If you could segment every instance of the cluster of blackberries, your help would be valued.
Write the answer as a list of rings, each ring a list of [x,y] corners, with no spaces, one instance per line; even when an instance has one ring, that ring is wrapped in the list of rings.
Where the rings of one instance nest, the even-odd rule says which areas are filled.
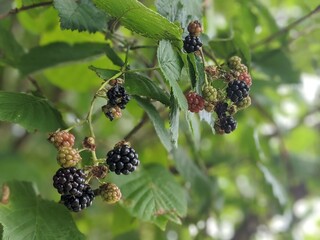
[[[109,166],[109,170],[116,173],[118,175],[123,174],[127,175],[132,172],[136,170],[136,168],[140,163],[139,158],[138,160],[138,155],[133,148],[131,148],[128,142],[118,142],[120,143],[116,144],[114,148],[110,151],[107,154],[106,164]]]
[[[84,174],[83,170],[75,168],[74,166],[69,168],[60,168],[53,177],[53,185],[58,191],[61,195],[60,202],[64,204],[70,211],[78,212],[92,205],[92,202],[95,196],[93,191],[89,185],[85,183],[86,179],[86,175]]]
[[[130,101],[130,97],[127,93],[125,89],[122,85],[123,81],[122,79],[115,79],[115,80],[108,83],[111,85],[111,88],[107,90],[106,96],[108,100],[108,102],[106,105],[102,106],[102,110],[106,117],[111,121],[114,119],[120,118],[122,114],[120,109],[125,109],[126,105]]]
[[[200,38],[199,37],[202,31],[202,27],[199,21],[192,21],[188,26],[188,31],[189,33],[185,38],[183,42],[183,47],[184,49],[187,53],[191,53],[200,50],[201,46],[202,48],[202,43]]]

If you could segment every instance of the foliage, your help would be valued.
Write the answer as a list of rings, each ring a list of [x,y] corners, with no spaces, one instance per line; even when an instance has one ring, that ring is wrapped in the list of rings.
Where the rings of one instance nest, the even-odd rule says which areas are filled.
[[[0,145],[0,182],[3,186],[0,207],[0,234],[3,239],[199,239],[261,239],[266,235],[273,239],[317,239],[320,233],[317,207],[319,160],[319,89],[320,35],[318,29],[320,22],[318,1],[272,1],[248,0],[244,1],[158,0],[154,1],[120,0],[92,0],[68,1],[18,0],[12,1],[0,0]],[[106,153],[118,142],[125,138],[138,153],[141,163],[136,172],[128,176],[109,173],[105,180],[113,182],[120,188],[123,197],[119,204],[109,205],[97,198],[91,207],[80,213],[71,213],[59,202],[59,197],[52,185],[52,177],[57,169],[55,149],[46,141],[50,132],[69,128],[76,137],[76,147],[81,148],[83,137],[96,136],[96,152],[81,151],[82,167],[104,162]],[[217,88],[226,87],[205,75],[205,66],[218,66],[223,70],[227,68],[226,60],[237,54],[249,68],[253,81],[250,93],[252,105],[237,115],[238,128],[230,134],[222,136],[214,133],[215,115],[202,111],[198,114],[189,112],[185,95],[190,89],[202,95],[203,85],[209,82]],[[119,78],[124,80],[124,87],[131,97],[120,119],[108,120],[100,110],[106,102],[105,92],[108,85]],[[186,54],[182,47],[188,24],[191,20],[198,20],[203,24],[202,53]],[[99,182],[93,179],[91,185],[98,186]]]

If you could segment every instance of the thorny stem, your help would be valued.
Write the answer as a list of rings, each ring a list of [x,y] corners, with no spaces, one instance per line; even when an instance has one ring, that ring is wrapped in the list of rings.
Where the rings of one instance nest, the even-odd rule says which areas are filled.
[[[267,44],[271,42],[275,39],[291,30],[293,28],[300,24],[302,22],[309,18],[320,11],[320,5],[318,5],[315,9],[306,15],[298,19],[290,24],[284,28],[266,38],[259,41],[255,43],[251,46],[252,49],[258,47],[258,46]]]
[[[139,123],[127,134],[124,138],[125,141],[129,141],[129,140],[143,125],[148,121],[148,117],[146,113],[144,113]]]
[[[145,68],[137,69],[127,70],[123,73],[129,73],[140,72],[151,71],[156,70],[160,70],[160,67],[152,67],[150,68]]]
[[[19,13],[19,12],[35,8],[41,7],[48,6],[52,5],[53,1],[50,1],[46,2],[42,2],[26,6],[24,6],[20,8],[16,8],[12,9],[8,12],[4,14],[0,15],[0,19],[3,19],[9,16],[9,15],[13,15]]]

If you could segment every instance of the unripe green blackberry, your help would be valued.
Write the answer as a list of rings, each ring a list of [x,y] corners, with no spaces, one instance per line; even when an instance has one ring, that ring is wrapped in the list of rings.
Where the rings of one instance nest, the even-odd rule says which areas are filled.
[[[241,63],[241,58],[237,56],[233,56],[229,58],[228,62],[228,66],[232,69],[236,69],[238,65],[239,66]]]
[[[120,201],[120,200],[122,196],[120,189],[113,183],[107,183],[105,184],[104,184],[99,187],[99,191],[100,195],[103,200],[104,201],[110,204],[116,203],[116,202]]]
[[[60,202],[64,204],[69,210],[76,212],[78,212],[92,205],[92,201],[93,201],[95,196],[93,191],[89,185],[85,185],[85,187],[83,191],[81,196],[67,195],[62,195],[61,198]]]
[[[241,101],[237,103],[236,104],[239,110],[240,109],[244,109],[250,106],[251,104],[251,100],[250,96],[248,96]]]
[[[204,108],[207,112],[213,112],[215,107],[216,106],[212,103],[205,101]]]
[[[61,168],[57,171],[53,177],[53,186],[57,189],[60,194],[67,195],[81,196],[83,191],[85,188],[85,177],[86,177],[83,171],[74,167],[69,167],[71,168]]]
[[[192,36],[200,36],[200,34],[201,34],[203,30],[201,24],[198,20],[196,20],[191,22],[190,22],[187,29],[191,37]]]
[[[95,140],[93,137],[85,137],[82,143],[83,147],[91,151],[94,151],[96,149]]]
[[[197,113],[202,110],[204,109],[204,105],[205,101],[204,100],[201,96],[194,92],[190,92],[186,94],[186,98],[188,103],[188,109],[190,112],[194,112]]]
[[[77,150],[70,147],[61,147],[58,152],[57,159],[58,164],[64,168],[73,167],[77,165],[82,159],[78,151]]]
[[[235,115],[233,114],[237,113],[238,109],[236,105],[232,105],[228,108],[227,112],[231,115]]]
[[[109,104],[102,106],[102,111],[109,120],[112,121],[115,119],[121,118],[122,114],[121,108],[118,106],[113,106]]]
[[[217,91],[213,86],[209,85],[205,85],[203,89],[203,98],[207,101],[211,103],[216,102],[217,100]]]
[[[48,140],[58,149],[62,147],[73,147],[75,140],[75,139],[74,135],[69,132],[65,131],[56,131],[58,132],[51,133],[49,136]]]
[[[238,72],[239,73],[247,73],[248,71],[248,67],[247,66],[243,64],[238,64],[240,65],[236,65],[234,68],[234,70]]]
[[[123,174],[127,175],[132,172],[136,170],[136,168],[140,163],[139,158],[138,160],[138,155],[133,148],[131,148],[129,143],[127,142],[122,141],[122,142],[117,143],[113,149],[107,153],[107,157],[106,162],[109,167],[109,170],[116,173],[118,175]]]

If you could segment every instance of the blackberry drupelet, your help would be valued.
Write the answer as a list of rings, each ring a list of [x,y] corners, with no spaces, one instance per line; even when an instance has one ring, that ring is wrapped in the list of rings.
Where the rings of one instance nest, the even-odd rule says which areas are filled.
[[[112,106],[117,106],[121,108],[122,109],[124,109],[127,103],[129,102],[130,98],[130,97],[126,92],[123,86],[118,84],[116,84],[108,90],[107,94],[108,100],[109,98],[108,104]]]
[[[49,136],[48,140],[58,149],[62,147],[72,147],[74,144],[75,140],[75,136],[69,132],[65,131],[56,131],[58,132],[51,133]]]
[[[57,189],[60,194],[66,195],[70,195],[78,197],[82,195],[86,185],[85,184],[85,175],[83,171],[74,167],[69,167],[71,168],[60,168],[53,177],[53,186]]]
[[[220,127],[224,132],[225,133],[230,133],[236,129],[237,125],[237,123],[232,116],[224,116],[220,118],[219,119],[219,123]]]
[[[113,150],[112,150],[107,153],[107,157],[106,162],[109,167],[109,170],[116,173],[118,175],[123,174],[127,175],[132,172],[135,171],[136,167],[138,166],[140,162],[138,158],[138,155],[133,148],[130,147],[128,143],[124,142],[121,142],[117,144],[116,145]]]
[[[229,82],[228,86],[226,90],[228,98],[230,98],[232,102],[237,103],[241,101],[246,97],[248,96],[249,88],[245,82],[244,81],[237,80]]]
[[[226,116],[226,113],[228,109],[228,103],[226,102],[220,102],[222,101],[218,102],[217,103],[215,106],[214,110],[216,113],[219,119],[220,118],[224,116]]]
[[[85,185],[85,188],[84,188],[81,196],[76,196],[68,194],[64,195],[61,196],[61,198],[60,202],[64,204],[69,210],[76,212],[78,212],[92,205],[92,202],[95,196],[93,191],[89,185]]]
[[[183,40],[184,44],[184,49],[187,53],[191,53],[199,50],[202,45],[202,43],[199,37],[195,36],[192,36],[188,35],[187,37],[186,35],[184,42]]]

